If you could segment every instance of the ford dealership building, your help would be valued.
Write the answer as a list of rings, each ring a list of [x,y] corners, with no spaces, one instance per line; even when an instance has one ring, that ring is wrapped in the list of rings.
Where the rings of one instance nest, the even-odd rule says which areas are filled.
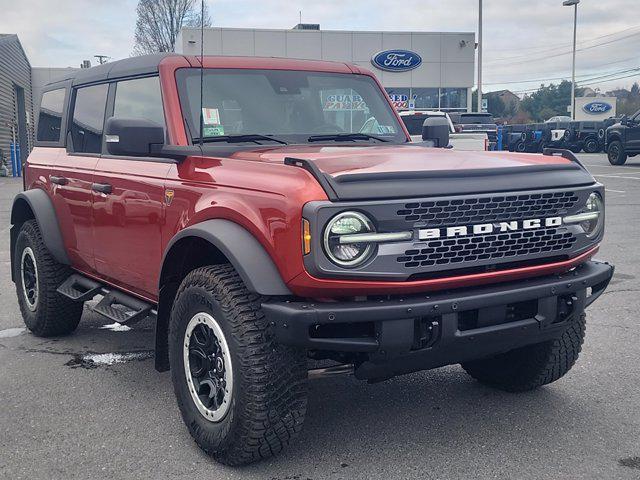
[[[289,58],[338,61],[352,63],[372,70],[380,80],[398,108],[438,109],[456,111],[471,111],[471,93],[474,82],[475,58],[475,33],[336,31],[320,30],[318,25],[302,24],[290,30],[219,28],[204,28],[204,55],[213,55],[281,57]],[[177,40],[176,51],[186,54],[200,55],[200,28],[183,28]]]

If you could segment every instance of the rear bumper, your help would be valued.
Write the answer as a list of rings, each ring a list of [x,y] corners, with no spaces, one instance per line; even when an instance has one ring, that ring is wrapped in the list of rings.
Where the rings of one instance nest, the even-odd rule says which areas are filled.
[[[580,314],[605,290],[614,272],[613,266],[595,261],[589,261],[564,274],[541,277],[511,283],[463,289],[426,295],[422,294],[390,299],[327,303],[295,302],[269,302],[262,304],[265,314],[275,327],[277,339],[281,343],[315,350],[363,353],[368,358],[355,372],[361,378],[381,378],[483,357],[556,337],[571,319]]]

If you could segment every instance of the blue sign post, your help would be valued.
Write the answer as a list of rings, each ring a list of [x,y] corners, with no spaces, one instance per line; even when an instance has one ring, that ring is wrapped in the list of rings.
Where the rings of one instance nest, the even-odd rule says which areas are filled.
[[[21,177],[21,164],[20,149],[20,145],[15,143],[10,143],[10,156],[12,171],[12,177]]]
[[[391,72],[404,72],[412,70],[420,66],[422,62],[422,59],[420,55],[411,51],[397,49],[399,50],[388,50],[380,52],[374,55],[371,60],[371,63],[379,69]]]

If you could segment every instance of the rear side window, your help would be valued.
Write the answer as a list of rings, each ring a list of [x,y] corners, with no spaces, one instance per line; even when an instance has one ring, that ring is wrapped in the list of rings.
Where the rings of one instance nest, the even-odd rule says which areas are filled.
[[[163,126],[165,125],[162,101],[159,80],[158,76],[142,78],[118,82],[116,88],[114,111],[113,117],[130,117],[147,119]]]
[[[74,152],[91,153],[100,153],[102,149],[102,142],[104,118],[108,88],[108,84],[102,84],[94,86],[79,88],[76,94],[71,130]]]
[[[43,93],[41,101],[38,123],[37,140],[44,142],[58,142],[60,139],[62,116],[64,108],[65,94],[66,89],[61,89],[53,90]]]

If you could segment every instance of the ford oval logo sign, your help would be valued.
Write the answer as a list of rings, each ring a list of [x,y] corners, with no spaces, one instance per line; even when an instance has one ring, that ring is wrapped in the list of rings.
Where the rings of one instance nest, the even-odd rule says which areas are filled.
[[[602,102],[591,102],[583,105],[583,110],[588,114],[594,115],[598,115],[609,111],[613,108],[610,104]]]
[[[417,53],[405,50],[388,50],[377,53],[373,56],[371,61],[373,65],[380,69],[391,72],[403,72],[413,70],[422,64],[422,58]]]

